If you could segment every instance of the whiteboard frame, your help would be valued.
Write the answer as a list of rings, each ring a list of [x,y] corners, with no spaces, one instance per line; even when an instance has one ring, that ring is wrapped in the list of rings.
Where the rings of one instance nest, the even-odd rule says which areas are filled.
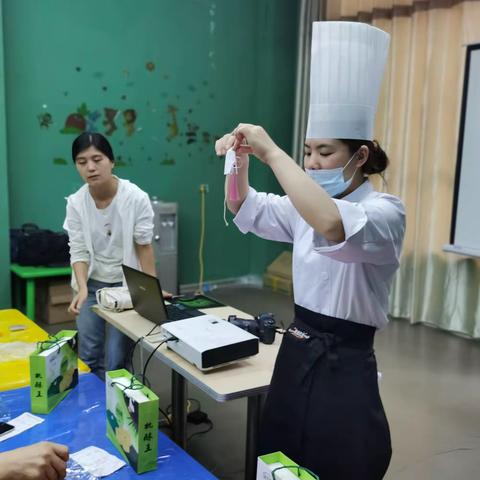
[[[462,166],[462,158],[463,152],[465,131],[466,113],[468,102],[468,93],[470,70],[471,55],[473,51],[480,50],[480,43],[476,43],[467,46],[466,53],[462,99],[460,122],[457,153],[457,159],[455,175],[453,200],[452,211],[450,235],[450,244],[444,246],[443,249],[446,252],[456,253],[461,255],[474,256],[480,256],[480,251],[470,248],[466,248],[455,244],[455,235],[457,216],[458,199],[459,195]]]

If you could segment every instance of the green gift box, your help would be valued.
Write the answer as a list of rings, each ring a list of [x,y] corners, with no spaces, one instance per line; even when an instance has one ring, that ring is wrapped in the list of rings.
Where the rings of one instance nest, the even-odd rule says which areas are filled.
[[[134,468],[137,474],[156,469],[157,459],[158,433],[159,399],[153,392],[137,380],[125,369],[106,372],[106,398],[107,436],[130,465]]]
[[[48,414],[78,383],[78,353],[77,330],[63,330],[48,339],[39,343],[36,350],[29,356],[30,370],[31,402],[31,409],[32,413]]]
[[[312,472],[294,462],[288,457],[281,452],[275,452],[258,457],[256,480],[292,480],[296,479],[305,480],[319,480],[319,477]]]

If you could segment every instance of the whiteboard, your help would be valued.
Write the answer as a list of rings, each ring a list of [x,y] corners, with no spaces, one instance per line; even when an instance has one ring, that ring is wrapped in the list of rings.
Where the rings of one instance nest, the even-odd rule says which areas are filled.
[[[444,246],[444,250],[465,255],[480,256],[480,44],[467,46],[464,82],[457,157],[450,240],[450,244]]]

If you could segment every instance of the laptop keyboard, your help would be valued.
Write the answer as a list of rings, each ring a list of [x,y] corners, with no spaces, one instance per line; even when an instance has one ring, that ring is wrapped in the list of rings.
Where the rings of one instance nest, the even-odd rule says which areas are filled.
[[[171,305],[166,305],[167,316],[170,321],[180,320],[197,316],[206,315],[198,310],[192,309],[187,308],[181,305],[175,305],[169,304]]]

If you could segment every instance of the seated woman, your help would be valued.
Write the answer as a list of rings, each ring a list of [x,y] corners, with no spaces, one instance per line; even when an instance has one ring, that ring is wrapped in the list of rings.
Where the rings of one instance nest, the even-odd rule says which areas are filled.
[[[105,370],[105,343],[107,356],[107,370],[123,369],[132,341],[111,325],[105,325],[105,321],[93,312],[90,307],[96,304],[96,292],[99,288],[121,286],[123,280],[122,263],[155,276],[155,264],[152,244],[153,228],[153,212],[148,195],[133,183],[119,178],[113,174],[115,160],[111,145],[102,134],[85,132],[76,138],[72,145],[72,158],[79,174],[85,183],[78,191],[68,197],[64,227],[69,236],[71,264],[73,269],[72,286],[76,292],[68,310],[77,315],[77,326],[79,334],[79,356],[99,377],[104,378]]]

